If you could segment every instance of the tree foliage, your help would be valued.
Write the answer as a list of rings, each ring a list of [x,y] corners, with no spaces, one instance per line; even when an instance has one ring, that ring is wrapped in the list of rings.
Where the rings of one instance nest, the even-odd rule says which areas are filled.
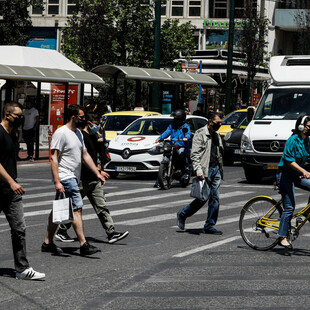
[[[177,65],[173,62],[174,59],[179,58],[179,52],[182,52],[183,56],[189,57],[195,54],[195,41],[193,35],[193,31],[196,27],[189,22],[183,24],[179,24],[178,18],[173,20],[169,19],[164,22],[161,28],[161,63],[166,67],[172,68]]]
[[[302,8],[298,10],[297,9],[294,17],[296,22],[299,27],[298,28],[298,47],[296,48],[296,52],[294,52],[294,54],[309,55],[310,53],[310,10],[304,9]]]
[[[76,6],[76,13],[68,19],[67,27],[62,30],[62,49],[66,56],[88,70],[93,68],[97,65],[111,63],[111,64],[144,67],[152,67],[154,55],[154,8],[152,4],[146,5],[144,0],[75,0]],[[173,59],[178,58],[180,50],[184,55],[193,55],[195,43],[192,34],[194,27],[189,23],[179,25],[179,20],[166,20],[162,27],[161,38],[161,66],[166,67],[174,67]]]
[[[252,102],[251,97],[252,97],[253,81],[258,69],[258,66],[266,66],[266,58],[267,52],[266,48],[268,43],[266,39],[268,32],[268,26],[269,20],[262,15],[258,14],[256,8],[253,8],[253,1],[247,1],[244,12],[246,14],[244,18],[242,31],[240,33],[240,44],[241,50],[245,53],[247,57],[245,61],[247,68],[248,81],[247,82],[249,103]]]
[[[43,0],[8,0],[0,2],[0,15],[4,18],[0,23],[0,45],[18,45],[25,46],[29,39],[29,32],[32,25],[29,13],[29,8],[31,4],[40,7],[43,5]]]

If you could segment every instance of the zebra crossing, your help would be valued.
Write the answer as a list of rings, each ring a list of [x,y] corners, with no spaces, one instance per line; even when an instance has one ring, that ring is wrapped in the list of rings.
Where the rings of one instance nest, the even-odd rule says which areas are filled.
[[[114,180],[107,183],[104,188],[106,195],[107,205],[114,220],[116,225],[132,226],[150,224],[165,221],[169,222],[170,227],[176,227],[176,211],[185,206],[194,199],[189,196],[190,188],[181,188],[164,191],[153,188],[151,182],[131,182],[133,189],[124,189],[123,185],[127,180]],[[24,214],[26,218],[42,217],[42,225],[45,225],[47,215],[51,212],[52,201],[55,196],[54,186],[49,179],[22,179],[21,183],[26,191],[23,197],[24,207]],[[220,196],[220,216],[217,225],[225,225],[239,221],[239,213],[242,207],[250,197],[255,196],[258,188],[270,188],[270,185],[244,185],[246,186],[224,184],[222,192]],[[84,197],[83,220],[86,221],[98,219],[91,205],[86,197]],[[188,228],[194,228],[201,227],[204,218],[200,216],[200,221],[192,221],[185,226]],[[8,226],[4,215],[0,213],[0,227]],[[196,214],[206,213],[205,207]],[[131,219],[126,219],[127,214],[131,216]],[[232,202],[233,197],[241,199],[233,199],[238,202]],[[33,183],[41,185],[32,186]],[[302,192],[295,195],[302,195]],[[159,211],[157,215],[153,213]],[[302,207],[302,204],[297,206]]]

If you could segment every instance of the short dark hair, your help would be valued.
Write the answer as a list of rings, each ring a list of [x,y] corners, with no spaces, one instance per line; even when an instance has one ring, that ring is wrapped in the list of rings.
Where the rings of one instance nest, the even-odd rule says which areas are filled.
[[[23,106],[19,103],[15,102],[9,102],[5,103],[3,110],[3,114],[5,117],[5,113],[9,112],[13,112],[14,108],[18,107],[19,108],[22,110],[23,110]]]
[[[217,116],[222,119],[223,119],[224,115],[224,113],[220,111],[218,112],[209,112],[207,116],[208,120],[214,120],[216,117]]]
[[[76,116],[76,118],[79,114],[79,110],[80,110],[84,111],[82,107],[79,105],[73,104],[67,107],[67,113],[66,113],[67,115],[66,120],[67,122],[70,121],[70,120],[72,116]]]

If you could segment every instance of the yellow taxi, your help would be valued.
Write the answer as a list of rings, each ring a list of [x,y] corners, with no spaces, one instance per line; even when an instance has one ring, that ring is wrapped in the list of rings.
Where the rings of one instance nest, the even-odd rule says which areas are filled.
[[[117,136],[117,132],[123,131],[125,128],[135,120],[141,117],[143,117],[153,115],[159,115],[161,114],[157,112],[147,111],[137,110],[139,111],[122,111],[107,113],[103,115],[102,120],[103,124],[103,128],[105,129],[106,140],[109,141],[116,136]]]
[[[229,132],[233,130],[235,128],[246,118],[247,114],[247,109],[239,109],[241,110],[236,110],[227,115],[222,121],[222,124],[219,130],[218,129],[219,134],[223,137]],[[233,127],[230,126],[233,125]]]

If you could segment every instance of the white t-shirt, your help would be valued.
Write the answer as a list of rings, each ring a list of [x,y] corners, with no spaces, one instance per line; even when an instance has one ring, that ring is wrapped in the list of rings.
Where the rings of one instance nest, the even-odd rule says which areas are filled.
[[[52,137],[51,148],[52,150],[55,149],[60,151],[60,155],[58,161],[58,170],[60,181],[65,180],[71,178],[77,178],[78,182],[80,179],[81,170],[82,162],[82,153],[85,147],[83,136],[80,130],[78,129],[74,132],[65,125],[56,130]]]
[[[24,123],[23,130],[28,130],[33,128],[35,124],[36,120],[36,117],[39,116],[39,113],[37,109],[33,107],[29,109],[25,109],[23,113],[24,117]]]

